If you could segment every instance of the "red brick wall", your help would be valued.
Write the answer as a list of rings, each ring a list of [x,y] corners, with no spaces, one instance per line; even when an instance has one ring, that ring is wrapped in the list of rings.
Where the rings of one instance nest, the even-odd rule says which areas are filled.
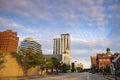
[[[0,51],[7,52],[16,52],[17,50],[19,37],[18,39],[17,34],[18,33],[14,32],[10,31],[12,30],[7,30],[3,32],[0,32]]]

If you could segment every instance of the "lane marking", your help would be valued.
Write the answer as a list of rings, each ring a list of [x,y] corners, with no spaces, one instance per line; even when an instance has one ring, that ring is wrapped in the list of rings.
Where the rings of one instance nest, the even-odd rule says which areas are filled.
[[[87,79],[89,80],[89,72],[87,75]]]

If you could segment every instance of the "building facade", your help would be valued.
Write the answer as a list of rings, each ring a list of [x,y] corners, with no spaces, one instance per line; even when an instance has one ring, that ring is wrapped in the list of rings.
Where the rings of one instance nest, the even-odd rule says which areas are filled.
[[[34,40],[32,39],[34,38],[28,37],[29,38],[25,38],[21,43],[19,47],[19,52],[21,48],[23,48],[27,50],[27,49],[31,49],[35,52],[42,52],[41,48],[41,44],[38,42]]]
[[[120,53],[116,52],[116,53],[109,55],[111,54],[101,53],[100,53],[95,56],[91,56],[91,67],[96,67],[98,69],[103,69],[107,67],[105,66],[109,66],[110,68],[112,61],[114,61],[120,54]]]
[[[97,54],[97,65],[98,69],[103,69],[107,67],[105,66],[109,66],[110,68],[111,64],[111,56],[104,53],[100,54]]]
[[[57,38],[53,39],[53,53],[54,55],[62,53],[61,52],[61,39],[60,38]]]
[[[67,32],[67,34],[61,34],[61,38],[57,38],[53,39],[53,53],[54,55],[59,54],[63,55],[62,56],[62,62],[68,64],[70,64],[70,36]]]
[[[91,56],[91,65],[92,69],[93,67],[97,67],[97,60],[96,56]]]
[[[83,69],[83,64],[81,63],[76,63],[75,66],[75,68],[79,67]]]
[[[61,50],[62,58],[62,62],[67,64],[70,65],[70,36],[67,32],[67,34],[61,34]]]
[[[8,52],[8,53],[12,52],[16,52],[17,50],[19,38],[17,35],[17,32],[13,32],[12,30],[5,30],[7,31],[0,32],[0,51],[4,52]]]
[[[67,34],[61,34],[61,52],[62,54],[66,53],[66,50],[70,50],[70,36],[67,32]]]

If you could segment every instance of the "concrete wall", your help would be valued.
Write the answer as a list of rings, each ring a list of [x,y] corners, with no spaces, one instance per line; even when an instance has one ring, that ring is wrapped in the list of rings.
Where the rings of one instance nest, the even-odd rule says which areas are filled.
[[[1,66],[0,71],[0,77],[5,77],[18,76],[23,76],[23,72],[21,67],[19,65],[16,60],[16,58],[12,57],[12,55],[8,53],[5,57],[5,61],[7,61]],[[38,75],[39,73],[38,67],[34,68],[33,68],[28,71],[28,75]]]

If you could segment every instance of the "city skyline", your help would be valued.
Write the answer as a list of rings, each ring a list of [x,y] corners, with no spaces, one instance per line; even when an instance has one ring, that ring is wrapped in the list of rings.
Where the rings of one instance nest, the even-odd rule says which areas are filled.
[[[15,0],[10,0],[12,1],[6,0],[0,0],[0,31],[6,31],[4,30],[10,29],[18,33],[18,36],[21,42],[25,37],[32,37],[37,40],[41,42],[43,54],[52,54],[53,52],[53,38],[58,38],[60,34],[67,33],[71,34],[71,49],[70,53],[72,62],[73,61],[79,61],[79,62],[84,64],[84,67],[90,67],[91,62],[90,61],[90,57],[91,55],[95,55],[97,53],[106,52],[106,48],[110,48],[112,53],[118,52],[120,51],[119,46],[120,48],[119,40],[120,42],[120,35],[119,37],[120,31],[120,2],[119,0],[106,0],[108,1],[100,0],[51,0],[21,0],[23,1]]]

